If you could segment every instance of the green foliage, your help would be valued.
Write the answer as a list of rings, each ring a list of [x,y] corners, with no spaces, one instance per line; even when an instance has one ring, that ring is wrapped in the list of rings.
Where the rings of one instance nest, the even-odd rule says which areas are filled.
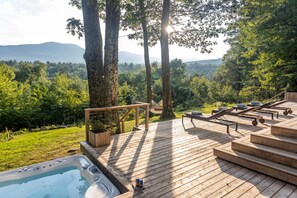
[[[84,108],[88,107],[88,88],[84,71],[86,67],[82,64],[62,63],[18,62],[12,61],[8,61],[0,64],[0,112],[0,131],[3,131],[7,127],[15,132],[26,127],[31,131],[50,126],[67,125],[82,122],[84,118]],[[171,61],[170,67],[173,104],[175,110],[182,111],[187,109],[201,107],[206,103],[212,103],[217,101],[226,102],[236,102],[236,93],[231,85],[224,85],[202,76],[197,75],[190,76],[187,72],[187,65],[180,60],[176,59]],[[132,64],[125,64],[126,69],[121,72],[118,79],[119,86],[118,93],[118,103],[124,105],[131,101],[146,101],[146,90],[145,71],[143,66]],[[153,99],[158,103],[162,98],[162,89],[161,66],[157,63],[152,63],[152,77]],[[129,120],[134,118],[131,113]]]
[[[105,132],[106,130],[106,126],[98,119],[92,119],[90,122],[90,124],[91,130],[95,132],[96,133]]]
[[[215,80],[222,84],[232,86],[238,92],[239,100],[264,100],[272,97],[286,88],[290,91],[297,91],[297,74],[296,70],[297,62],[297,20],[296,16],[297,10],[297,1],[286,0],[270,1],[266,0],[262,1],[258,1],[246,0],[239,11],[239,16],[237,21],[229,26],[229,41],[231,48],[224,57],[222,66],[216,73]]]
[[[13,67],[10,67],[3,63],[0,63],[0,122],[0,131],[3,131],[6,127],[14,131],[23,128],[34,128],[46,125],[59,124],[70,124],[83,119],[84,113],[83,109],[87,106],[88,101],[87,82],[77,77],[70,77],[65,74],[57,74],[49,80],[46,73],[47,65],[39,62],[31,63],[27,62],[16,63],[15,61]]]

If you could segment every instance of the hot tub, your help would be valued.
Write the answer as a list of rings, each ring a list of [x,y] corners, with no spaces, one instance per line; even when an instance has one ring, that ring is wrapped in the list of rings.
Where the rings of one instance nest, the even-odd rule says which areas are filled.
[[[107,178],[86,156],[79,155],[61,158],[46,162],[0,173],[0,198],[69,198],[80,198],[84,197],[89,198],[114,197],[120,194],[119,190],[110,182]]]

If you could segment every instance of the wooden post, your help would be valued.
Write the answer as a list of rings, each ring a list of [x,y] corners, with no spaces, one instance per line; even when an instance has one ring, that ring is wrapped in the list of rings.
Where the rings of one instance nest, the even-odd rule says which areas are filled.
[[[145,118],[145,131],[148,131],[149,127],[149,104],[146,105]]]
[[[86,135],[86,142],[90,141],[89,140],[89,128],[90,114],[89,110],[85,110],[85,121]]]
[[[135,109],[136,113],[135,111],[136,114],[135,119],[135,127],[138,127],[139,125],[139,107],[136,107]]]
[[[122,125],[122,129],[121,133],[124,133],[125,131],[125,119],[123,119],[122,121],[121,119]]]

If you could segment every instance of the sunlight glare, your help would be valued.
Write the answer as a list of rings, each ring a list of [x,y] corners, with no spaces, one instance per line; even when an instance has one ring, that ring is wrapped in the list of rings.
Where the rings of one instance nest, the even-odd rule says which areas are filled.
[[[173,29],[170,25],[168,26],[167,26],[166,30],[168,34],[172,33],[174,30]]]

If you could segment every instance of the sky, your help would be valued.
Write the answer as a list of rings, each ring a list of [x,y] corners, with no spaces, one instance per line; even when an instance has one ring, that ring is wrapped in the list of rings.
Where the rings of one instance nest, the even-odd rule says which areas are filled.
[[[47,42],[55,42],[76,44],[84,48],[85,47],[84,38],[79,39],[67,33],[66,26],[66,19],[73,17],[82,19],[82,11],[69,5],[69,0],[0,0],[0,45],[34,44],[37,44]],[[222,58],[223,56],[230,47],[222,41],[225,39],[221,37],[216,40],[219,44],[213,47],[213,52],[209,54],[202,54],[193,49],[189,49],[176,46],[170,46],[170,59],[177,58],[185,60],[200,60]],[[143,48],[138,45],[136,41],[130,40],[125,36],[127,32],[120,31],[119,48],[120,51],[126,51],[138,54],[143,54]],[[150,49],[150,57],[160,57],[160,44],[157,44],[157,46]],[[103,31],[104,33],[104,27],[102,27]]]

